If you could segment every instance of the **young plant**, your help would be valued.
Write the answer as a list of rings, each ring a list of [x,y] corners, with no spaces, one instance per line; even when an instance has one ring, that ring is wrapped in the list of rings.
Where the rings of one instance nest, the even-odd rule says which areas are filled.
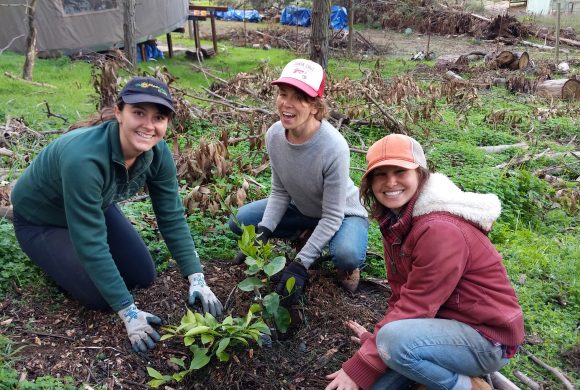
[[[250,307],[246,316],[242,318],[229,316],[220,322],[209,313],[201,314],[188,309],[179,326],[168,326],[163,328],[167,333],[162,336],[161,341],[176,337],[182,338],[184,345],[189,348],[193,356],[188,368],[183,359],[173,357],[170,361],[184,369],[172,375],[164,375],[151,367],[147,367],[148,374],[153,378],[147,385],[155,388],[172,381],[180,382],[186,375],[207,365],[215,355],[222,363],[230,360],[230,351],[238,347],[249,347],[251,340],[262,346],[262,334],[270,335],[270,328],[258,317],[253,315],[261,309],[259,305],[255,304]]]
[[[256,236],[255,227],[251,225],[249,226],[244,226],[242,235],[238,242],[241,251],[247,256],[244,262],[248,265],[248,269],[244,272],[249,276],[238,284],[239,288],[244,291],[254,291],[256,300],[260,302],[262,309],[262,316],[267,320],[274,320],[277,329],[284,333],[288,330],[291,320],[289,312],[286,308],[280,305],[280,295],[275,292],[269,292],[263,298],[260,289],[264,288],[268,289],[271,284],[271,278],[285,268],[286,260],[284,256],[279,256],[273,257],[273,245],[270,243],[265,243]],[[292,276],[288,281],[285,286],[289,293],[293,291],[295,280]]]

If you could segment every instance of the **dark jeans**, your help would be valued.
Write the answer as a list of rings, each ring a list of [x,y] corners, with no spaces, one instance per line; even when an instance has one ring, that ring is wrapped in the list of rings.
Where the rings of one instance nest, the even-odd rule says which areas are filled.
[[[111,310],[109,306],[88,275],[73,246],[68,229],[54,226],[42,226],[31,224],[14,210],[14,223],[15,234],[22,249],[32,261],[63,289],[82,304],[91,309]],[[105,220],[107,228],[107,241],[109,249],[118,270],[128,289],[139,287],[145,287],[151,284],[156,276],[154,263],[146,245],[135,229],[115,203],[105,210]]]

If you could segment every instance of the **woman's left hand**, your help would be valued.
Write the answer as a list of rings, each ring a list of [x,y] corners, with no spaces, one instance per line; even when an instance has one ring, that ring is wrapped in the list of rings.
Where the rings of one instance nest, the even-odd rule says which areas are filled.
[[[343,369],[340,370],[326,376],[326,379],[332,380],[330,384],[324,390],[358,390],[359,386],[349,377]]]
[[[369,331],[366,330],[366,329],[355,321],[351,320],[347,320],[346,324],[353,332],[356,336],[351,336],[351,340],[357,342],[360,346],[361,342],[361,336]]]

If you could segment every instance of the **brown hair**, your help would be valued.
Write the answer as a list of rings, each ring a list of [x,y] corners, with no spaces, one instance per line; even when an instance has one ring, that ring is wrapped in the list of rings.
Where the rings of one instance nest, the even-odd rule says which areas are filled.
[[[114,106],[108,106],[103,108],[99,112],[88,119],[77,122],[73,124],[69,127],[67,131],[71,131],[76,129],[95,126],[104,122],[117,119],[114,113]],[[159,104],[155,104],[161,114],[170,118],[170,121],[173,117],[174,113],[167,107]],[[118,98],[114,105],[121,111],[124,109],[126,103],[120,98]]]
[[[371,171],[361,183],[359,191],[359,197],[361,202],[370,213],[371,218],[380,221],[386,212],[386,207],[377,201],[372,189],[372,183],[374,175],[374,171]],[[417,169],[419,176],[419,185],[417,191],[421,191],[424,184],[430,175],[430,171],[422,167],[415,168]]]
[[[306,102],[312,105],[317,111],[317,112],[314,116],[316,120],[321,121],[329,116],[329,109],[327,104],[325,100],[318,96],[312,97],[303,92],[303,91],[288,84],[283,84],[284,86],[292,88],[296,93],[297,97],[300,102]]]

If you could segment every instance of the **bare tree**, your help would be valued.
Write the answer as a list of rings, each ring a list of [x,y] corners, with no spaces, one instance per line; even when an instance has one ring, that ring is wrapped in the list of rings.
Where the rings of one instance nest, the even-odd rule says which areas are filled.
[[[310,59],[320,64],[325,70],[328,62],[329,40],[330,5],[330,0],[317,0],[313,2],[311,37],[311,44]]]
[[[124,34],[124,50],[128,61],[135,67],[137,62],[136,55],[136,43],[135,32],[136,28],[135,23],[135,10],[136,0],[123,0],[124,14],[124,22],[123,26]]]
[[[349,55],[352,55],[352,46],[354,31],[354,0],[349,0],[348,3],[348,33],[349,31],[347,45]]]
[[[36,0],[31,0],[29,4],[27,4],[26,9],[27,20],[29,29],[27,38],[26,43],[26,56],[23,68],[23,79],[30,81],[32,80],[32,76],[36,55],[36,49],[37,31],[35,25]]]

